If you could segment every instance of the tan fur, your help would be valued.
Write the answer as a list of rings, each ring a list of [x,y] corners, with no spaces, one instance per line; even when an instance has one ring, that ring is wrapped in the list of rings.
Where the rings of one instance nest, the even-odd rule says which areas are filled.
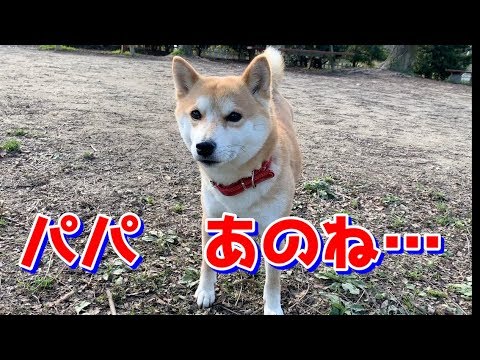
[[[208,239],[208,235],[203,228],[203,223],[207,217],[221,217],[221,211],[233,211],[240,217],[250,217],[254,214],[263,219],[258,219],[261,232],[271,221],[290,214],[296,182],[300,177],[302,166],[302,160],[293,124],[293,112],[291,106],[278,90],[279,82],[283,75],[283,59],[275,49],[270,49],[264,54],[257,56],[249,65],[241,76],[213,77],[203,76],[196,72],[190,64],[180,57],[174,57],[172,66],[177,97],[175,113],[184,140],[195,158],[195,145],[192,133],[202,133],[196,141],[213,138],[222,130],[224,134],[258,126],[258,133],[253,131],[252,136],[264,136],[263,142],[251,157],[242,162],[236,158],[214,167],[198,163],[202,180],[202,205],[203,211],[202,230],[202,242],[204,246]],[[262,162],[273,158],[272,167],[276,172],[275,177],[232,197],[225,197],[211,188],[210,181],[232,183],[251,174],[253,169],[260,169]],[[279,301],[280,290],[278,270],[268,268],[264,294],[265,302],[265,313],[282,313]],[[203,260],[200,283],[196,295],[199,306],[210,306],[214,299],[213,288],[215,275]],[[221,112],[226,103],[234,104],[234,111],[242,114],[243,118],[238,123],[225,121],[226,114]],[[208,108],[200,121],[192,119],[189,115],[193,110],[198,110],[200,99],[208,99]]]

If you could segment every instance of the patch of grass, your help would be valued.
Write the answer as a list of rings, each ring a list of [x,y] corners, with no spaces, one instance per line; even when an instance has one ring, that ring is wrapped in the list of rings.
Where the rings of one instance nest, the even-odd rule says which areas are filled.
[[[325,200],[334,199],[338,198],[337,197],[335,193],[331,187],[329,182],[325,181],[325,179],[318,179],[304,183],[304,190],[308,190],[311,194],[315,194],[321,198]]]
[[[320,180],[322,180],[328,184],[332,185],[333,183],[334,185],[334,179],[330,176],[327,175],[325,176]]]
[[[453,225],[457,228],[459,229],[463,229],[468,226],[471,226],[472,221],[471,217],[466,217],[462,219],[456,219]]]
[[[436,217],[435,219],[437,224],[442,226],[446,226],[454,223],[455,221],[455,220],[451,215],[447,213]]]
[[[183,212],[184,211],[184,207],[181,203],[177,203],[173,206],[172,210],[173,212],[178,213],[178,214]]]
[[[450,258],[454,257],[454,255],[451,251],[447,250],[444,250],[446,251],[442,254],[437,255],[439,256],[449,258]]]
[[[442,213],[445,213],[447,210],[447,204],[443,202],[438,202],[437,205],[437,210]]]
[[[0,227],[6,227],[7,223],[6,219],[4,219],[4,218],[0,216]]]
[[[358,198],[354,198],[356,199],[352,199],[351,202],[351,206],[355,209],[359,209],[360,207],[360,202]]]
[[[336,300],[337,295],[333,294],[342,294],[342,299],[341,304],[344,308],[346,314],[358,313],[364,310],[363,307],[355,306],[355,303],[351,303],[350,300],[356,301],[362,290],[365,290],[368,286],[363,280],[363,279],[355,275],[340,276],[334,270],[330,269],[313,274],[315,277],[322,280],[323,282],[328,281],[332,281],[326,288],[329,292],[325,294],[330,300],[335,300],[331,303],[333,311],[341,310],[341,308]]]
[[[416,281],[421,279],[422,278],[422,274],[421,271],[415,270],[411,270],[406,273],[406,277],[412,280]]]
[[[48,289],[52,287],[54,283],[54,279],[52,277],[48,276],[36,276],[38,277],[34,277],[32,281],[28,284],[28,289],[33,292],[38,291],[44,290]]]
[[[89,151],[87,151],[82,155],[83,159],[88,160],[93,160],[95,157],[94,153]]]
[[[25,130],[21,129],[14,129],[16,130],[8,131],[7,134],[10,135],[20,137],[26,136],[27,134],[27,132]]]
[[[426,289],[425,293],[426,292],[429,295],[433,297],[440,298],[446,298],[448,295],[444,292],[439,290],[433,289]]]
[[[380,269],[379,268],[376,272],[376,277],[380,278],[378,279],[386,280],[388,279],[390,275],[384,271],[383,271]]]
[[[397,215],[392,218],[391,226],[394,230],[398,230],[403,228],[406,224],[406,220],[402,217]]]
[[[95,300],[98,304],[108,304],[108,300],[106,295],[100,294],[102,295],[97,296]]]
[[[20,151],[20,142],[14,139],[9,139],[5,141],[0,147],[1,148],[8,152],[16,152]]]
[[[345,313],[345,306],[344,306],[342,301],[338,296],[334,297],[332,297],[334,296],[330,297],[330,311],[329,315],[344,315]]]
[[[78,49],[74,47],[63,45],[60,46],[60,51],[77,51]]]
[[[145,203],[149,205],[153,205],[154,203],[153,197],[151,196],[146,196],[144,199]]]
[[[471,299],[472,297],[472,277],[467,277],[466,282],[464,283],[453,284],[449,284],[448,288],[458,294],[467,299]]]
[[[106,268],[102,272],[102,277],[104,281],[113,280],[115,277],[118,281],[118,277],[126,271],[124,266],[122,260],[118,259],[116,259],[112,262],[107,262],[102,265]]]
[[[171,268],[167,267],[165,268],[164,268],[162,272],[156,276],[155,281],[158,287],[161,288],[165,283],[169,283],[171,281],[171,277],[174,272]]]
[[[424,192],[425,190],[425,186],[419,183],[417,183],[415,187],[416,189],[416,191],[420,192]]]
[[[407,294],[402,296],[402,302],[405,307],[409,312],[414,313],[415,313],[416,308],[412,302],[413,299],[412,299],[411,295]]]
[[[454,226],[460,229],[461,229],[465,228],[466,225],[464,221],[460,220],[456,220],[454,224]]]
[[[144,235],[142,236],[141,240],[148,242],[152,242],[157,248],[160,255],[164,256],[169,254],[173,245],[178,244],[179,238],[175,231],[170,229],[165,233],[159,230],[153,230],[149,231]]]
[[[338,275],[334,270],[330,269],[326,269],[325,271],[317,272],[313,275],[319,279],[328,280],[332,280],[332,281],[341,283],[344,282],[345,278],[345,276]]]
[[[131,278],[137,286],[138,285],[144,287],[148,284],[149,280],[150,280],[148,275],[144,273],[140,273],[138,274],[133,274]]]
[[[61,45],[60,50],[63,51],[77,51],[78,49],[74,47],[63,45]]]
[[[126,51],[122,52],[121,49],[116,49],[118,50],[114,50],[109,53],[114,54],[127,56],[131,56],[131,55],[130,51]]]
[[[387,205],[391,205],[393,204],[398,205],[402,202],[400,198],[392,194],[386,194],[382,199],[383,204]]]
[[[55,49],[55,45],[40,45],[38,48],[38,49],[43,51],[48,50],[53,50]]]
[[[429,193],[429,197],[436,201],[447,201],[446,195],[442,192],[441,191],[431,190]]]
[[[361,314],[366,312],[366,310],[362,304],[356,303],[351,302],[347,300],[340,298],[337,294],[321,292],[320,294],[327,298],[330,304],[330,308],[329,315],[354,315]]]
[[[56,45],[40,45],[38,49],[43,51],[50,50],[55,50]],[[77,49],[77,48],[69,46],[64,45],[60,45],[60,51],[76,51]]]
[[[193,268],[187,268],[182,278],[179,283],[184,284],[191,288],[198,284],[200,275],[198,270]]]
[[[178,49],[173,50],[170,55],[175,56],[180,56],[184,55],[184,51],[182,49],[176,48]]]

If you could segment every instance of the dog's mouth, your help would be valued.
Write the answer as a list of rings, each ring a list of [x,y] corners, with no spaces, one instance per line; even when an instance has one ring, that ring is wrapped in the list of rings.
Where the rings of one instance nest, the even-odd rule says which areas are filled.
[[[219,161],[204,159],[198,159],[198,161],[205,165],[209,166],[213,166],[220,163]]]

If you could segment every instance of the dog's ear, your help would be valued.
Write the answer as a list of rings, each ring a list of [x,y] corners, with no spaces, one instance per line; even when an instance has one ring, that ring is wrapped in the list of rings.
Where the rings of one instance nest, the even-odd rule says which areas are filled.
[[[192,66],[185,60],[182,57],[176,56],[173,58],[172,67],[173,76],[176,92],[177,98],[180,98],[188,94],[188,93],[196,82],[199,80],[200,76]]]
[[[268,99],[270,98],[271,74],[270,66],[266,57],[262,55],[259,55],[252,61],[244,72],[242,78],[245,83],[251,92],[255,96],[259,96]]]

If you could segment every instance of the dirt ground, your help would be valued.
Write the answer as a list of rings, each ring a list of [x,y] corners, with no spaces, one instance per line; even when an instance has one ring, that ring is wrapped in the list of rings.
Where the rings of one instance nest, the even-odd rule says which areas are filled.
[[[11,138],[20,141],[20,152],[0,151],[0,314],[111,314],[107,291],[111,292],[117,314],[261,314],[264,270],[252,277],[241,272],[219,276],[216,302],[210,310],[197,309],[193,296],[198,280],[201,257],[200,232],[200,182],[195,164],[180,137],[174,117],[174,95],[171,74],[171,57],[103,55],[86,52],[63,52],[41,51],[33,47],[0,46],[0,145]],[[372,69],[349,69],[334,72],[288,70],[281,91],[293,105],[297,130],[304,159],[303,177],[297,188],[293,213],[317,225],[337,212],[349,212],[356,223],[369,229],[380,240],[385,232],[440,232],[447,241],[444,255],[386,255],[381,266],[365,275],[338,276],[323,264],[312,274],[298,266],[282,273],[282,305],[286,314],[471,314],[472,252],[472,87],[428,80]],[[36,275],[21,271],[18,261],[36,214],[42,213],[56,219],[65,212],[75,212],[85,223],[85,233],[71,243],[81,253],[96,214],[104,213],[117,218],[128,210],[140,215],[145,223],[145,235],[131,243],[145,258],[137,271],[125,267],[109,246],[97,274],[89,274],[79,269],[71,270],[57,258],[48,245]],[[246,64],[193,59],[192,63],[201,72],[211,75],[241,74]]]

